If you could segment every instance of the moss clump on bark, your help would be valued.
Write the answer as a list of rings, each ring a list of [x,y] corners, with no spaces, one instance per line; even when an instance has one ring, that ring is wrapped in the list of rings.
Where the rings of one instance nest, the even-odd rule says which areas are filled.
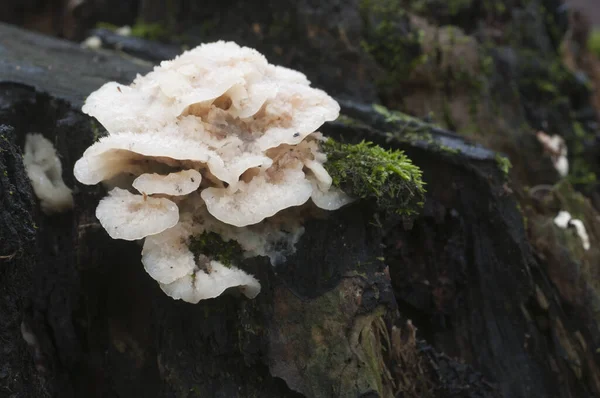
[[[138,19],[135,24],[131,28],[131,36],[149,40],[157,40],[157,41],[170,39],[172,35],[167,27],[160,23],[148,23]],[[109,30],[115,32],[120,27],[111,23],[103,22],[98,22],[95,27]]]
[[[191,237],[190,244],[190,249],[195,255],[202,254],[223,264],[228,267],[234,264],[242,262],[243,257],[243,251],[238,242],[232,240],[228,241],[223,240],[221,236],[214,232],[203,232],[202,234]]]
[[[508,175],[512,166],[511,162],[509,158],[503,155],[499,154],[497,154],[495,158],[497,164],[499,169],[502,171],[505,176],[509,176]]]
[[[337,142],[331,138],[322,144],[322,148],[328,159],[324,166],[333,179],[333,184],[347,193],[360,199],[374,199],[379,209],[385,213],[405,215],[407,216],[417,214],[423,204],[425,191],[421,170],[400,150],[386,150],[369,142],[364,141],[358,144],[346,144]]]
[[[131,36],[138,37],[150,40],[166,40],[170,38],[171,34],[168,28],[163,25],[159,23],[147,23],[139,19],[131,28]]]

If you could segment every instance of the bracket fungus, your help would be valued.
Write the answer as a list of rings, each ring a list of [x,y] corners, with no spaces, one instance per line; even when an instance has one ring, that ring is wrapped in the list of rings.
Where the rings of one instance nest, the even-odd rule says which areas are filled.
[[[129,87],[110,81],[88,97],[82,110],[103,124],[109,133],[87,149],[74,166],[76,180],[88,185],[104,182],[114,187],[96,208],[96,216],[112,239],[143,240],[142,262],[146,271],[169,297],[193,303],[218,296],[230,288],[236,288],[251,299],[260,292],[260,284],[254,277],[236,267],[246,257],[267,256],[275,266],[292,253],[304,230],[302,221],[312,205],[331,212],[357,199],[374,198],[386,211],[398,204],[396,214],[413,214],[411,208],[422,204],[424,190],[420,172],[400,151],[386,151],[368,143],[339,145],[315,131],[325,122],[336,120],[340,110],[338,103],[323,91],[312,87],[303,73],[270,64],[258,51],[221,41],[202,45],[158,66],[145,76],[138,76]]]
[[[74,175],[81,183],[91,185],[130,175],[131,185],[118,184],[97,206],[96,216],[112,238],[130,240],[145,239],[141,259],[147,272],[170,297],[194,303],[217,295],[234,286],[251,299],[260,292],[260,284],[255,278],[213,254],[207,245],[198,245],[198,237],[215,232],[222,240],[237,242],[244,256],[268,256],[274,265],[292,251],[303,230],[301,222],[285,216],[282,210],[298,207],[312,200],[316,206],[328,210],[337,209],[354,200],[332,184],[332,178],[323,166],[327,158],[319,147],[324,139],[316,130],[325,122],[335,120],[341,111],[338,103],[323,91],[312,87],[302,73],[271,64],[256,50],[221,41],[202,45],[158,66],[145,76],[138,76],[129,87],[110,81],[88,97],[82,111],[96,118],[107,130],[109,134],[92,145],[75,164]]]

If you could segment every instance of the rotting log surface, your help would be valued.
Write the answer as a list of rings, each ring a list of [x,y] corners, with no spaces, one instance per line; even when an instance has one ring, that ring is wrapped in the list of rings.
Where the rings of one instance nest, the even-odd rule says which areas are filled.
[[[262,292],[255,300],[226,296],[192,305],[169,299],[145,273],[140,262],[140,247],[134,243],[110,240],[93,215],[98,201],[104,194],[101,188],[76,184],[70,170],[97,133],[91,119],[78,111],[85,97],[107,80],[130,81],[137,72],[147,72],[149,65],[107,52],[85,51],[75,45],[0,25],[0,182],[0,204],[0,335],[4,355],[0,356],[0,396],[30,397],[109,396],[132,397],[210,396],[221,397],[355,397],[426,396],[447,397],[580,397],[596,395],[594,357],[586,366],[586,383],[575,377],[569,357],[543,325],[557,320],[569,327],[558,295],[527,245],[521,218],[492,152],[470,145],[454,134],[417,121],[390,121],[368,106],[344,101],[342,120],[324,126],[323,133],[351,142],[367,139],[386,146],[404,149],[424,171],[428,192],[424,211],[410,226],[387,220],[377,224],[371,203],[359,203],[308,223],[296,254],[275,270],[263,259],[250,260],[242,266],[261,280]],[[54,143],[63,161],[65,182],[75,189],[75,210],[69,214],[49,217],[38,211],[19,156],[26,132],[41,132]]]

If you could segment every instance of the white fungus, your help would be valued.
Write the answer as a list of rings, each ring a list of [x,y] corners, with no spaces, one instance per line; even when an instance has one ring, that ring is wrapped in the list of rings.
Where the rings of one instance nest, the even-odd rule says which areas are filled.
[[[563,229],[565,229],[572,225],[575,228],[576,232],[581,240],[583,248],[587,251],[590,247],[590,241],[585,226],[581,220],[572,218],[571,214],[566,211],[560,211],[558,215],[554,219],[554,224]]]
[[[557,135],[550,136],[539,130],[536,135],[539,142],[543,145],[544,149],[550,156],[555,168],[561,177],[566,177],[569,171],[568,152],[568,148],[563,138]]]
[[[170,284],[176,280],[192,273],[196,265],[193,253],[189,249],[189,238],[194,232],[191,223],[180,222],[176,226],[156,235],[150,236],[145,239],[144,246],[142,252],[142,259],[145,269],[150,276],[161,284]]]
[[[230,288],[237,288],[247,297],[251,299],[256,297],[260,291],[260,284],[254,277],[233,266],[228,267],[216,261],[212,260],[206,266],[207,270],[199,269],[195,269],[192,273],[169,284],[161,284],[160,287],[166,294],[175,299],[181,299],[190,303],[197,303],[201,300],[217,297]]]
[[[132,28],[128,25],[125,25],[120,27],[115,30],[115,33],[121,36],[127,36],[125,37],[131,36],[132,32]]]
[[[575,227],[577,233],[580,238],[581,239],[584,250],[589,250],[590,246],[590,241],[585,227],[582,221],[578,219],[573,219],[569,222]]]
[[[126,190],[114,188],[109,195],[101,200],[96,210],[96,216],[104,228],[113,239],[135,240],[159,233],[176,225],[179,219],[179,213],[177,205],[168,199],[151,197],[133,194]]]
[[[554,219],[554,224],[563,229],[567,228],[572,217],[571,216],[569,212],[565,211],[560,211],[556,217]]]
[[[90,185],[127,175],[134,179],[130,187],[143,194],[138,196],[116,187],[100,204],[97,212],[102,224],[113,238],[138,239],[145,237],[142,260],[146,270],[171,297],[191,302],[217,296],[230,287],[239,287],[248,298],[257,295],[261,287],[257,280],[234,266],[228,267],[200,253],[193,253],[189,248],[191,238],[205,232],[216,232],[224,241],[235,240],[247,256],[268,256],[274,265],[296,250],[294,246],[303,231],[302,223],[283,215],[311,200],[318,207],[334,211],[353,200],[332,185],[331,177],[323,166],[327,159],[318,146],[322,137],[316,130],[324,123],[337,118],[340,108],[336,101],[324,92],[313,87],[302,73],[268,63],[265,57],[255,50],[222,41],[200,46],[184,53],[173,60],[163,62],[147,75],[139,76],[129,86],[110,81],[87,98],[83,111],[97,119],[108,130],[108,135],[92,145],[75,165],[74,174],[80,182]]]
[[[55,149],[51,142],[40,134],[27,134],[25,143],[23,161],[28,176],[31,181],[34,192],[39,200],[42,211],[47,214],[63,212],[73,207],[73,201],[71,189],[66,186],[62,178],[62,166]]]
[[[87,38],[81,43],[81,48],[95,49],[93,50],[100,49],[102,46],[102,40],[97,36],[91,36]]]
[[[177,196],[186,195],[198,189],[202,179],[202,175],[197,171],[192,169],[171,173],[167,175],[153,174],[143,174],[136,178],[132,183],[133,187],[141,193],[149,194],[163,194]]]
[[[326,210],[336,210],[352,202],[354,199],[350,197],[340,190],[336,189],[322,190],[320,183],[316,178],[310,178],[313,188],[311,198],[317,207]]]
[[[255,177],[248,183],[240,182],[237,190],[232,194],[228,188],[208,188],[202,191],[202,198],[205,202],[210,213],[222,222],[238,227],[255,224],[268,217],[272,216],[283,209],[303,204],[310,198],[313,190],[311,183],[306,179],[302,170],[289,169],[284,171],[278,182],[270,181],[266,175],[259,175]]]

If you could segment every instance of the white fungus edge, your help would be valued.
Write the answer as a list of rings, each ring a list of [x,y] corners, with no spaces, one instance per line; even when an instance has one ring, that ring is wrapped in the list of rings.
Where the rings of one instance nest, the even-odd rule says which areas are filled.
[[[191,273],[168,284],[160,284],[161,289],[169,296],[174,299],[180,299],[187,302],[195,304],[202,300],[218,297],[229,288],[238,288],[240,292],[250,299],[254,298],[260,293],[261,285],[255,277],[234,266],[226,266],[217,261],[213,260],[209,264],[210,271],[196,269]]]
[[[73,208],[73,198],[71,189],[67,187],[62,178],[62,167],[61,162],[52,143],[41,134],[27,134],[25,143],[23,161],[26,172],[31,182],[34,193],[39,200],[42,211],[46,214],[51,214],[64,212]]]
[[[169,199],[163,198],[149,197],[133,194],[126,190],[115,187],[109,194],[100,201],[96,209],[96,217],[112,239],[137,240],[150,235],[157,234],[176,225],[179,220],[179,211],[177,205]]]

